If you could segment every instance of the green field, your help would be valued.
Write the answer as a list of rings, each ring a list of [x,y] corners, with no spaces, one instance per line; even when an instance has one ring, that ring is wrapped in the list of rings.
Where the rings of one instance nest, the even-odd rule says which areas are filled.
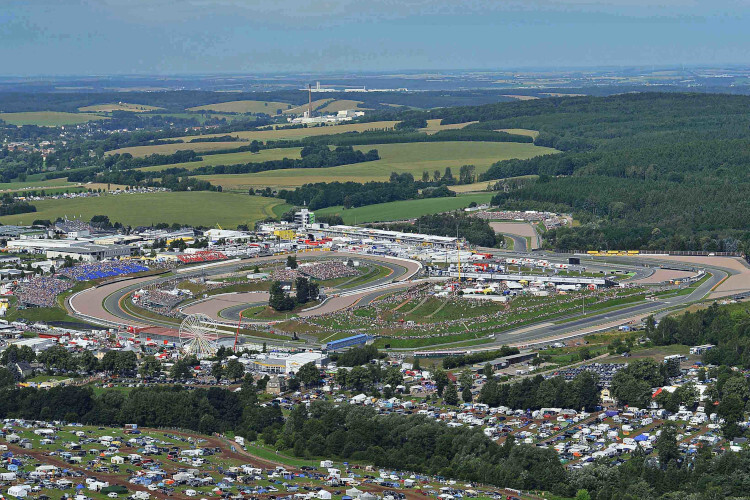
[[[146,167],[138,169],[145,171],[158,171],[170,168],[184,168],[192,170],[205,165],[228,165],[241,164],[253,162],[262,162],[276,160],[280,160],[284,158],[296,159],[300,158],[300,154],[301,148],[279,148],[277,149],[266,149],[256,153],[246,152],[232,153],[209,155],[205,155],[201,161],[180,163],[175,164]],[[240,145],[244,145],[247,143],[234,143]]]
[[[239,101],[232,101],[188,108],[187,111],[206,111],[240,113],[263,113],[273,116],[277,114],[277,110],[285,110],[292,106],[288,103],[269,101],[241,100]]]
[[[107,214],[112,222],[120,222],[126,225],[149,225],[162,222],[171,223],[180,223],[212,227],[218,224],[228,227],[235,227],[240,224],[252,224],[256,221],[274,214],[273,208],[283,204],[281,200],[256,196],[202,191],[203,192],[177,192],[138,194],[108,195],[103,197],[38,201],[34,203],[38,211],[33,213],[5,216],[0,218],[1,224],[29,224],[36,219],[55,219],[62,216],[79,217],[88,220],[94,215]]]
[[[59,179],[41,180],[37,180],[21,182],[0,183],[0,191],[13,190],[11,191],[24,190],[37,190],[63,187],[61,188],[78,186],[83,184],[67,182],[66,178],[57,178]]]
[[[341,215],[345,224],[398,220],[454,210],[467,207],[473,201],[480,203],[487,203],[492,197],[492,193],[480,193],[474,194],[461,195],[451,198],[439,198],[401,201],[372,205],[345,210],[340,206],[327,208],[315,211],[316,215],[335,214]]]
[[[114,111],[144,112],[153,111],[163,108],[146,105],[120,102],[115,104],[104,104],[87,106],[78,108],[79,111],[84,112],[99,112],[110,113]]]
[[[45,111],[38,112],[0,113],[0,120],[12,125],[23,126],[21,125],[55,126],[70,125],[84,123],[89,121],[109,119],[100,115],[85,113],[76,113]]]
[[[361,132],[371,130],[375,130],[392,129],[398,121],[377,121],[379,122],[351,123],[310,127],[280,129],[270,128],[262,130],[246,131],[242,131],[231,134],[243,139],[263,141],[271,140],[292,139],[296,139],[304,137],[352,132]],[[208,137],[224,135],[226,134],[211,134],[202,136],[187,136],[179,138],[187,142],[191,139],[198,137]]]
[[[407,172],[412,173],[416,179],[420,179],[425,169],[432,176],[434,170],[439,170],[442,175],[447,167],[451,167],[454,177],[458,177],[460,166],[470,164],[475,165],[477,174],[484,172],[496,161],[515,158],[525,159],[544,154],[554,153],[556,150],[524,143],[468,142],[426,142],[419,143],[380,144],[354,147],[363,151],[377,149],[380,155],[380,160],[336,167],[275,170],[249,174],[202,176],[201,178],[228,189],[244,190],[250,187],[289,187],[300,186],[307,183],[337,181],[348,182],[387,181],[392,172],[402,173]]]
[[[234,149],[248,144],[244,142],[207,142],[185,143],[181,142],[179,143],[139,146],[129,147],[112,150],[106,152],[107,155],[120,154],[128,153],[136,157],[147,156],[153,154],[172,154],[178,151],[191,150],[197,152]]]

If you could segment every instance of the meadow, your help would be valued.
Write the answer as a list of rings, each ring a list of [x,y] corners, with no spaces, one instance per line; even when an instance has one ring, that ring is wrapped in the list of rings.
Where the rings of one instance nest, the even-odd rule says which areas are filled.
[[[452,198],[437,198],[399,201],[354,208],[345,210],[340,206],[327,208],[315,211],[316,215],[338,214],[342,217],[345,224],[400,220],[465,208],[473,201],[479,204],[489,202],[492,197],[492,193],[476,193],[456,196]]]
[[[316,182],[345,181],[360,182],[388,180],[392,172],[413,174],[416,179],[421,179],[423,171],[428,171],[432,177],[434,170],[439,170],[442,176],[446,167],[451,167],[454,177],[458,177],[460,166],[469,164],[475,165],[477,174],[484,172],[496,161],[515,158],[525,159],[539,155],[553,153],[554,149],[535,146],[526,143],[463,142],[428,142],[420,143],[380,144],[354,147],[363,151],[377,149],[382,159],[374,161],[328,168],[312,169],[296,169],[274,170],[250,174],[201,176],[201,178],[228,189],[244,190],[250,187],[293,187]]]
[[[172,154],[178,151],[192,150],[198,153],[202,152],[219,150],[234,149],[243,146],[249,145],[243,142],[201,142],[191,143],[181,142],[172,144],[163,144],[129,147],[108,151],[104,154],[108,155],[128,153],[135,157],[142,157],[154,154]]]
[[[162,222],[171,223],[179,223],[212,227],[218,224],[228,227],[235,227],[240,224],[250,224],[269,216],[276,216],[286,208],[282,200],[277,199],[229,193],[201,191],[202,192],[176,192],[110,195],[100,197],[38,201],[34,203],[38,212],[0,217],[0,224],[29,224],[36,219],[45,219],[54,220],[58,217],[77,217],[88,221],[93,215],[107,214],[112,222],[119,222],[125,225],[149,225]]]
[[[143,112],[153,111],[163,109],[158,107],[146,105],[120,102],[115,104],[105,104],[86,106],[78,108],[79,111],[84,112],[99,112],[110,113],[114,111]]]
[[[430,135],[443,130],[450,130],[461,129],[470,124],[475,122],[469,122],[453,124],[441,125],[441,119],[431,119],[426,121],[428,126],[419,130],[426,132],[429,136]]]
[[[82,184],[76,183],[68,183],[65,178],[57,178],[59,179],[39,180],[29,180],[21,182],[0,183],[0,191],[36,190],[39,190],[53,188],[61,188],[79,186]]]
[[[270,127],[262,130],[246,131],[241,131],[231,134],[242,139],[263,141],[289,139],[297,139],[305,137],[353,132],[361,132],[371,130],[375,130],[392,129],[398,121],[376,121],[378,122],[354,123],[297,128],[284,128],[278,129]],[[201,136],[187,136],[179,138],[187,142],[192,139],[198,137],[209,137],[227,134],[209,134]]]
[[[277,149],[265,149],[257,153],[245,152],[207,155],[200,161],[145,167],[138,169],[144,171],[159,171],[168,168],[184,168],[192,170],[205,165],[228,165],[241,164],[253,162],[262,162],[276,160],[280,160],[285,158],[296,159],[300,158],[300,154],[301,148],[279,148]]]
[[[76,113],[49,111],[39,111],[37,112],[0,113],[0,120],[12,125],[20,126],[25,125],[47,126],[51,127],[84,123],[89,121],[109,119],[99,115],[87,113]]]
[[[255,114],[262,113],[267,114],[272,116],[276,115],[278,110],[284,111],[292,106],[288,103],[269,101],[243,100],[238,101],[232,101],[188,108],[187,111],[206,111],[238,113],[251,113]]]

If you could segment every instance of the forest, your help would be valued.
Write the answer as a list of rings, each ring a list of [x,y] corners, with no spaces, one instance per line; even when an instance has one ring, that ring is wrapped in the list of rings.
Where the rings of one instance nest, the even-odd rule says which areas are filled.
[[[462,131],[521,128],[539,131],[534,144],[556,148],[563,153],[524,160],[498,161],[479,180],[491,180],[529,174],[540,175],[539,179],[495,196],[492,204],[503,208],[549,210],[573,213],[582,224],[576,227],[553,230],[544,235],[549,248],[564,250],[613,249],[648,249],[726,251],[744,251],[750,243],[750,235],[742,223],[750,214],[750,181],[746,173],[750,165],[750,97],[737,95],[674,93],[636,93],[601,97],[552,98],[509,103],[403,112],[403,118],[441,119],[443,124],[479,121],[468,125]]]
[[[403,222],[384,225],[377,225],[373,227],[403,232],[428,234],[440,236],[455,236],[466,239],[470,244],[486,247],[495,247],[498,243],[498,238],[495,232],[490,226],[488,221],[474,217],[470,217],[461,212],[447,213],[421,216],[412,222]]]

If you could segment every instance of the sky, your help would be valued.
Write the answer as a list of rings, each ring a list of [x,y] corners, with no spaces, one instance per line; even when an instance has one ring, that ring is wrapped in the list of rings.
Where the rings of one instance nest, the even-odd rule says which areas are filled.
[[[750,64],[750,0],[466,0],[0,0],[0,76],[145,74],[152,75],[297,72],[486,69],[557,68],[609,66]]]

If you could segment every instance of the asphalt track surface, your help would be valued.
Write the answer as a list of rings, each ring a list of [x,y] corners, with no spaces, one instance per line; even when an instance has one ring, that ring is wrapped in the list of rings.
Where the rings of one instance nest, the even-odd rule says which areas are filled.
[[[494,334],[492,343],[471,350],[492,349],[504,344],[522,346],[580,336],[597,331],[616,327],[625,323],[638,321],[652,314],[658,317],[710,296],[711,292],[732,279],[741,286],[732,286],[733,295],[750,293],[750,286],[743,286],[739,278],[750,275],[750,268],[739,259],[716,257],[703,259],[698,262],[694,259],[660,258],[656,256],[642,257],[613,257],[595,258],[580,255],[582,265],[589,271],[610,270],[616,269],[635,273],[633,281],[651,276],[659,266],[675,269],[694,270],[703,269],[712,275],[690,294],[663,298],[608,312],[604,311],[557,324],[548,321]],[[175,323],[147,318],[135,318],[121,308],[120,301],[131,292],[148,284],[161,282],[173,277],[144,278],[101,286],[73,296],[70,300],[72,306],[82,314],[105,321],[136,326],[164,326],[175,328]],[[387,277],[347,291],[330,298],[311,313],[324,314],[355,305],[366,305],[380,296],[398,289],[408,287],[419,268],[418,264],[378,257],[331,252],[324,255],[298,255],[304,259],[350,256],[360,260],[376,260],[381,264],[390,263],[398,270]],[[285,257],[274,256],[245,260],[200,271],[182,273],[186,278],[203,274],[207,276],[224,273],[260,261],[280,260]],[[567,262],[568,255],[543,254],[539,253],[529,254],[499,252],[495,249],[482,249],[506,257],[532,257],[557,262]],[[251,305],[244,303],[220,311],[222,318],[239,318],[240,311]],[[450,348],[450,342],[441,346]]]
[[[124,310],[121,303],[130,293],[149,285],[158,284],[175,278],[174,274],[157,278],[147,277],[116,282],[85,290],[70,297],[67,306],[74,315],[86,320],[107,324],[111,326],[131,326],[140,327],[157,326],[175,328],[177,324],[169,321],[135,316]],[[342,257],[350,257],[354,259],[374,261],[392,270],[392,274],[361,286],[363,290],[388,284],[394,282],[406,282],[418,272],[422,265],[415,262],[387,257],[353,254],[338,252],[322,252],[318,253],[301,253],[297,255],[300,260],[315,260]],[[269,256],[240,260],[197,270],[183,269],[179,276],[187,278],[202,276],[207,277],[231,272],[239,268],[253,265],[260,262],[283,261],[287,256]],[[242,309],[248,308],[248,304],[236,306]],[[356,287],[350,291],[355,293],[358,288]],[[322,313],[331,311],[322,309]]]

